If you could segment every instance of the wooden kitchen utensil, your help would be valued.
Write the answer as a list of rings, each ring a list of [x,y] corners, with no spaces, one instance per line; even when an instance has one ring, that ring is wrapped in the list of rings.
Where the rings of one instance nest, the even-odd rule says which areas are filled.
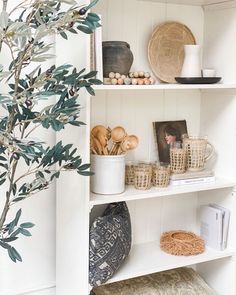
[[[137,136],[133,135],[129,135],[124,138],[120,144],[119,150],[118,150],[117,154],[121,154],[127,152],[129,150],[135,149],[137,146],[139,142],[139,140]]]
[[[122,141],[125,137],[127,135],[125,129],[123,127],[119,126],[116,127],[111,130],[111,138],[113,142],[111,149],[109,154],[111,155],[116,154],[115,151],[116,151],[118,146]]]

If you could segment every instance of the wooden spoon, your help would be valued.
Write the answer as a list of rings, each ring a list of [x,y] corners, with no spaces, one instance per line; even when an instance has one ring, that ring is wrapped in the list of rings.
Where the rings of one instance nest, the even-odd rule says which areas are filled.
[[[120,144],[120,147],[118,151],[118,154],[121,154],[127,152],[128,150],[132,150],[136,148],[138,146],[139,140],[137,136],[133,135],[128,135],[130,136],[126,136]]]
[[[92,151],[99,155],[102,155],[103,153],[102,146],[98,139],[91,134],[91,146],[93,147]]]
[[[97,132],[96,136],[94,136],[99,142],[101,145],[103,154],[106,155],[108,155],[109,154],[107,146],[108,139],[107,139],[106,135],[105,135],[101,132]]]
[[[97,152],[94,146],[94,144],[91,139],[90,144],[90,149],[92,154],[97,154]]]
[[[109,155],[110,153],[110,155],[115,154],[115,150],[117,149],[117,144],[118,146],[121,141],[122,143],[122,141],[125,137],[127,135],[125,129],[123,127],[119,126],[116,127],[111,130],[111,138],[113,142],[113,144],[111,148]]]
[[[107,128],[102,125],[98,125],[96,126],[91,130],[91,134],[96,137],[98,133],[99,133],[103,134],[108,140],[110,138],[110,134],[111,132],[110,128]]]

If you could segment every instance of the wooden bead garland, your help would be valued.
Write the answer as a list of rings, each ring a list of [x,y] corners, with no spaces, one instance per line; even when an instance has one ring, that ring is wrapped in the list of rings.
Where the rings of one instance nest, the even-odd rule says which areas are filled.
[[[119,73],[110,72],[109,74],[109,78],[104,78],[104,84],[121,85],[125,84],[126,85],[151,85],[155,83],[155,79],[152,77],[151,76],[149,72],[137,71],[135,72],[130,72],[128,76],[122,75]]]

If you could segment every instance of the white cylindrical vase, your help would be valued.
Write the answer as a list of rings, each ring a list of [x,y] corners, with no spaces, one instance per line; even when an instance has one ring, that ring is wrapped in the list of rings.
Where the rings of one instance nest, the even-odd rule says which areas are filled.
[[[184,49],[185,55],[184,61],[181,73],[181,77],[187,77],[185,78],[196,77],[201,77],[201,64],[200,60],[201,46],[199,45],[184,45]]]
[[[91,178],[91,191],[98,194],[119,194],[124,192],[125,188],[125,155],[91,155],[91,171],[95,173]]]

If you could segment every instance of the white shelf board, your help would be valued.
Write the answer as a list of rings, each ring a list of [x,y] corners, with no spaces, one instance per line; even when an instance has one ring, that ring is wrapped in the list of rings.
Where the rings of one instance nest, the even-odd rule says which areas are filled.
[[[162,83],[164,84],[144,85],[95,85],[93,86],[94,90],[98,91],[99,90],[175,90],[194,89],[223,89],[236,89],[236,84],[222,84],[218,83],[214,84],[166,84]]]
[[[177,186],[169,186],[165,188],[157,188],[153,187],[148,190],[138,190],[131,186],[127,186],[125,192],[121,194],[111,195],[103,195],[99,194],[91,193],[90,198],[90,206],[93,207],[93,206],[115,202],[128,201],[138,200],[150,198],[156,198],[160,197],[167,196],[182,194],[194,192],[211,190],[224,188],[228,188],[236,186],[236,181],[219,178],[216,178],[215,182],[203,184],[196,184]]]
[[[153,2],[167,3],[176,4],[191,5],[202,6],[215,5],[213,4],[229,3],[233,1],[231,0],[140,0],[138,1]]]
[[[107,283],[115,282],[131,278],[158,272],[176,268],[193,265],[204,262],[220,259],[233,256],[236,253],[231,249],[227,249],[223,251],[218,251],[210,248],[206,248],[205,252],[201,254],[197,255],[189,256],[176,256],[168,254],[162,251],[159,246],[159,242],[155,241],[156,242],[152,242],[141,244],[133,245],[131,251],[129,255],[124,263],[115,275]]]

